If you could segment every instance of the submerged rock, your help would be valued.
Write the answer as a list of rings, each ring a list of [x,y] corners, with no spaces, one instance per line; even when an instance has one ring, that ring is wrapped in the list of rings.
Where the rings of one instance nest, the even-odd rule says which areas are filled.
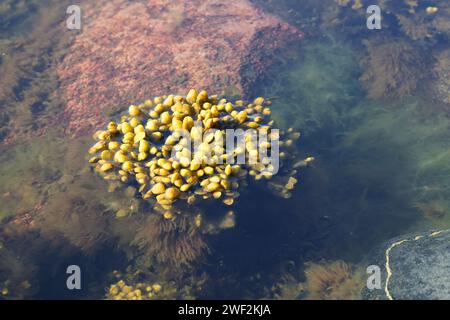
[[[445,230],[402,237],[392,240],[385,245],[369,260],[369,264],[374,265],[378,265],[382,271],[382,284],[381,289],[376,289],[370,290],[366,288],[363,293],[363,299],[379,299],[400,300],[413,299],[422,300],[426,299],[435,300],[437,299],[444,300],[450,299],[450,230]]]
[[[107,117],[106,108],[123,105],[130,102],[143,100],[149,95],[160,95],[166,92],[183,92],[192,87],[200,87],[227,95],[245,94],[245,88],[261,76],[275,51],[290,41],[301,39],[302,33],[280,19],[257,8],[248,0],[226,2],[215,0],[203,0],[179,1],[157,0],[138,2],[116,1],[97,1],[95,5],[83,5],[83,30],[76,38],[58,69],[62,92],[67,102],[63,116],[67,134],[79,134],[102,124]]]

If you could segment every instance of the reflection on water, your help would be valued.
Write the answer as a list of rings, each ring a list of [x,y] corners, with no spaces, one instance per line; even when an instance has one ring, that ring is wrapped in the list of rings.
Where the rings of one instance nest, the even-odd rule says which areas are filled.
[[[450,166],[447,160],[450,152],[449,87],[450,56],[448,47],[450,7],[446,1],[435,1],[438,11],[430,14],[429,1],[380,1],[383,10],[389,13],[383,22],[386,28],[372,33],[365,28],[364,1],[281,1],[257,0],[252,2],[304,31],[307,39],[288,45],[272,64],[265,66],[265,75],[243,93],[253,98],[262,95],[271,98],[273,114],[278,126],[302,131],[297,147],[306,155],[313,154],[316,160],[313,166],[301,171],[291,198],[282,199],[251,184],[236,205],[236,226],[198,240],[189,226],[182,223],[167,226],[153,221],[149,204],[138,199],[130,189],[110,187],[89,168],[87,151],[91,143],[91,136],[71,137],[64,135],[63,96],[59,89],[55,65],[63,58],[76,34],[61,33],[65,3],[48,1],[3,1],[0,7],[0,178],[0,295],[5,298],[98,298],[137,297],[138,290],[150,299],[201,298],[355,299],[365,282],[363,259],[377,246],[394,237],[414,231],[449,228],[450,222]],[[164,250],[176,250],[187,243],[195,248],[208,245],[210,253],[184,269],[165,262],[159,254]],[[84,271],[82,292],[68,292],[65,286],[65,267],[77,263]],[[213,205],[201,209],[207,214],[216,210]],[[163,241],[161,232],[171,233]]]

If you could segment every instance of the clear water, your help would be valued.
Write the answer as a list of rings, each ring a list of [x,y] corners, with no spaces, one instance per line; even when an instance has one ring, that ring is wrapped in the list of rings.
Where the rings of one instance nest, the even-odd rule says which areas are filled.
[[[158,298],[282,298],[357,299],[365,282],[361,275],[366,257],[389,239],[414,232],[449,228],[450,222],[450,136],[449,101],[442,97],[446,84],[441,67],[450,63],[441,57],[448,51],[450,7],[445,1],[418,1],[418,7],[409,7],[406,1],[383,1],[392,13],[385,19],[390,28],[377,31],[366,30],[364,14],[351,7],[355,0],[342,7],[334,1],[282,1],[254,0],[255,5],[303,30],[308,35],[298,44],[288,45],[266,69],[266,75],[244,93],[249,97],[266,96],[273,101],[273,117],[280,128],[295,128],[303,134],[297,145],[304,154],[316,157],[314,165],[301,171],[298,184],[290,199],[281,199],[251,187],[237,206],[236,227],[206,237],[212,251],[190,268],[179,270],[143,257],[133,244],[134,235],[151,208],[126,194],[112,190],[89,169],[87,151],[91,143],[91,133],[75,137],[65,135],[60,128],[65,124],[58,116],[66,102],[59,92],[55,66],[69,49],[74,36],[49,32],[54,23],[61,23],[67,3],[48,1],[1,1],[0,6],[0,220],[0,297],[7,299],[35,298],[104,299],[110,285],[123,279],[145,282],[162,284],[163,292]],[[407,68],[397,79],[379,79],[391,75],[376,72],[384,67],[377,58],[377,46],[389,49],[396,43],[402,44],[401,54],[386,55],[381,61],[395,61],[394,68]],[[325,266],[344,278],[336,281],[338,289],[322,293],[317,278],[325,272],[318,267]],[[71,291],[66,288],[66,267],[73,264],[81,266],[83,290]],[[429,29],[429,36],[421,38],[419,30],[410,30],[396,20],[395,14],[419,19],[416,26]],[[116,214],[122,208],[133,213],[119,220]],[[426,8],[433,5],[439,8],[438,13],[428,14]],[[350,270],[339,274],[341,261]],[[408,56],[417,63],[408,66]]]

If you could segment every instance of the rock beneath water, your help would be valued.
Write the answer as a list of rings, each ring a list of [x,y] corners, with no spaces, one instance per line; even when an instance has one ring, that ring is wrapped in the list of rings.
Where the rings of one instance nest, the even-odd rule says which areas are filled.
[[[363,294],[363,299],[383,299],[404,300],[409,299],[432,300],[445,300],[450,299],[450,230],[445,230],[398,238],[393,240],[384,245],[381,250],[369,259],[368,264],[380,266],[382,273],[382,284],[381,289],[364,289]]]
[[[299,30],[257,7],[248,0],[223,1],[217,0],[151,0],[145,1],[104,0],[83,6],[83,30],[76,38],[57,70],[62,92],[67,102],[61,123],[67,124],[66,132],[71,135],[81,134],[101,126],[108,117],[108,108],[128,105],[167,92],[185,93],[190,88],[200,88],[227,95],[245,95],[246,88],[263,75],[265,69],[279,49],[288,43],[299,40],[304,36]]]

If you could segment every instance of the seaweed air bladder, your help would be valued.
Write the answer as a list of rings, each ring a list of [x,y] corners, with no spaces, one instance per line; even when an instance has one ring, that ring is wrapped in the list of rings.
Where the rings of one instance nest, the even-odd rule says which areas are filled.
[[[249,103],[239,100],[232,102],[206,92],[192,89],[185,96],[172,94],[153,98],[136,105],[131,105],[118,122],[111,121],[105,130],[97,131],[93,137],[97,142],[88,150],[91,155],[89,162],[94,170],[110,184],[135,188],[137,197],[145,203],[151,215],[137,232],[134,244],[146,255],[155,257],[159,262],[170,262],[179,266],[192,263],[208,251],[208,246],[198,232],[214,233],[235,225],[234,208],[241,194],[251,182],[259,185],[284,198],[289,198],[298,180],[294,177],[300,169],[309,165],[315,157],[300,158],[296,142],[301,134],[291,129],[282,131],[275,128],[271,115],[271,103],[260,96]]]
[[[106,130],[98,131],[93,135],[97,142],[88,150],[93,156],[89,161],[95,169],[106,180],[135,184],[144,200],[153,201],[163,209],[170,210],[173,204],[181,200],[190,204],[196,196],[206,199],[222,200],[225,204],[229,203],[240,183],[249,175],[256,180],[271,179],[279,170],[280,148],[293,146],[294,139],[299,139],[300,134],[289,130],[285,133],[273,128],[273,122],[270,118],[271,110],[261,97],[246,105],[241,99],[233,103],[215,96],[208,96],[206,91],[198,92],[192,88],[186,96],[169,95],[148,100],[138,106],[130,105],[127,115],[122,116],[119,123],[110,122]],[[307,165],[313,158],[309,156],[301,166]],[[170,220],[173,216],[166,211],[164,216]]]

